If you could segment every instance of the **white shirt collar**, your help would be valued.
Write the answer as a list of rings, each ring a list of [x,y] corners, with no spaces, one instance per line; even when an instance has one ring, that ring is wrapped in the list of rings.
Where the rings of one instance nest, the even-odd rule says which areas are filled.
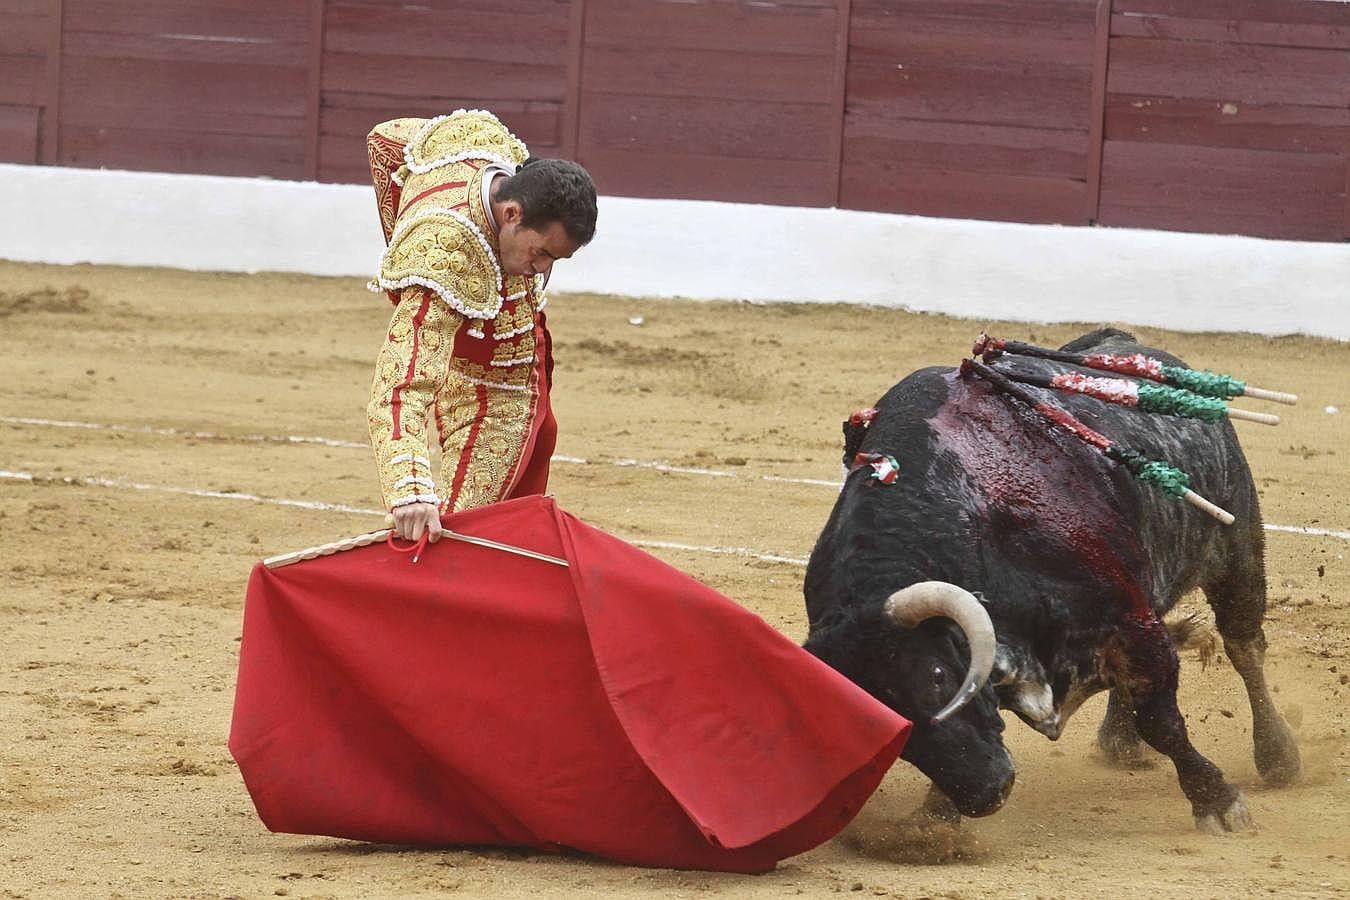
[[[491,193],[491,188],[497,174],[508,175],[514,174],[503,166],[492,164],[484,168],[482,182],[482,201],[488,225],[494,234],[498,234],[499,230],[492,210]]]

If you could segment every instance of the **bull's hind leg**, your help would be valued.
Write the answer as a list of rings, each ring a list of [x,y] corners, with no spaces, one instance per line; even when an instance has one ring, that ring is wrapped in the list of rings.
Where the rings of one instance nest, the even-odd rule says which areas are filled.
[[[1222,638],[1225,652],[1244,683],[1252,712],[1255,763],[1263,779],[1271,785],[1285,785],[1294,781],[1301,772],[1301,759],[1294,736],[1280,715],[1269,692],[1264,673],[1266,639],[1262,628],[1266,606],[1266,587],[1261,539],[1259,535],[1249,552],[1232,554],[1235,559],[1228,565],[1219,567],[1219,576],[1203,585],[1206,597],[1215,614],[1216,626]]]
[[[1229,639],[1225,635],[1224,642],[1225,652],[1244,682],[1252,711],[1254,754],[1256,766],[1262,777],[1267,783],[1278,786],[1287,785],[1296,780],[1301,771],[1301,759],[1295,738],[1276,708],[1268,690],[1264,674],[1264,657],[1266,646],[1264,634],[1259,631],[1254,637]]]

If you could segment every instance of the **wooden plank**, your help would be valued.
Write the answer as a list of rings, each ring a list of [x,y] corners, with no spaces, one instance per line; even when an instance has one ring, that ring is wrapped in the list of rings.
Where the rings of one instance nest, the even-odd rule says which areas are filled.
[[[103,60],[66,56],[64,63],[62,101],[78,111],[99,105],[122,110],[139,117],[177,106],[196,107],[223,113],[234,112],[303,118],[305,113],[305,73],[302,67],[256,66],[241,67],[203,63],[174,63],[140,60]]]
[[[1342,237],[1345,239],[1350,239],[1350,157],[1347,157],[1344,161],[1345,176],[1342,200],[1343,214],[1343,222]]]
[[[457,94],[477,98],[472,105],[491,107],[495,101],[522,98],[562,101],[565,89],[565,71],[558,66],[508,62],[489,62],[448,58],[421,58],[413,60],[396,56],[361,56],[339,53],[325,53],[323,76],[323,91],[370,92],[398,96],[425,96],[428,86],[443,85]],[[418,77],[409,77],[414,70]]]
[[[320,152],[321,164],[317,179],[321,182],[370,185],[370,172],[367,161],[364,141],[342,136],[323,135],[320,140]],[[559,157],[564,155],[560,146],[555,144],[538,143],[529,145],[531,152],[542,157]],[[373,202],[370,214],[375,215]]]
[[[1101,224],[1320,240],[1338,240],[1342,235],[1343,218],[1344,160],[1340,155],[1312,154],[1108,141],[1104,152]]]
[[[1087,139],[1083,132],[901,119],[878,124],[874,121],[858,126],[850,116],[845,132],[844,157],[845,166],[876,160],[935,168],[949,167],[970,172],[1084,180],[1087,173]]]
[[[734,56],[718,51],[687,49],[657,53],[646,47],[612,47],[587,45],[581,90],[589,94],[642,94],[655,97],[675,97],[830,104],[834,96],[833,57],[790,55],[750,50]]]
[[[595,149],[636,150],[672,153],[697,152],[708,156],[767,160],[771,159],[824,162],[830,158],[831,129],[827,119],[829,107],[801,104],[722,101],[711,102],[678,98],[654,98],[637,95],[608,94],[602,103],[583,91],[583,112],[579,141],[579,154],[584,157]]]
[[[1248,211],[1234,213],[1215,210],[1207,211],[1201,219],[1192,208],[1176,207],[1163,209],[1149,208],[1136,208],[1104,205],[1099,225],[1110,227],[1135,228],[1168,231],[1230,235],[1283,240],[1298,240],[1328,242],[1342,240],[1338,228],[1332,229],[1320,223],[1291,220],[1274,215]]]
[[[306,46],[302,35],[297,39],[266,38],[239,40],[228,37],[150,34],[141,35],[109,34],[66,27],[64,38],[65,54],[75,57],[112,60],[141,60],[180,63],[192,62],[239,66],[263,65],[303,69],[306,58]]]
[[[440,11],[424,7],[406,7],[393,17],[385,9],[339,2],[329,4],[325,25],[325,47],[340,53],[418,57],[439,57],[451,52],[456,58],[486,61],[519,60],[535,64],[565,66],[568,9],[560,4],[542,4],[539,11],[514,17],[505,25],[500,11],[478,11],[468,10]]]
[[[1135,16],[1168,17],[1186,19],[1206,19],[1224,22],[1258,22],[1336,26],[1343,28],[1350,27],[1350,10],[1344,2],[1311,2],[1305,0],[1210,0],[1118,0],[1114,5],[1114,13]]]
[[[835,27],[835,52],[832,71],[831,102],[828,121],[835,128],[830,143],[829,172],[830,206],[838,206],[842,174],[846,112],[847,72],[850,41],[851,0],[839,0],[838,15]]]
[[[428,108],[411,110],[395,100],[364,95],[328,94],[320,115],[321,134],[360,138],[364,153],[364,138],[375,124],[393,118],[408,116],[429,117],[472,105],[472,100],[465,98],[451,98],[433,101]],[[536,142],[558,144],[562,140],[561,104],[556,102],[504,101],[493,105],[491,110],[512,132],[532,146]]]
[[[1344,107],[1350,104],[1350,55],[1339,51],[1112,37],[1110,52],[1112,61],[1108,81],[1108,92],[1118,94],[1142,94],[1169,97],[1210,98],[1246,103]]]
[[[848,77],[848,106],[851,115],[865,116],[882,115],[933,120],[972,122],[1087,131],[1087,118],[1091,97],[1091,72],[1085,68],[1009,66],[1005,68],[985,70],[940,66],[898,69],[893,65],[850,63]]]
[[[1113,94],[1108,97],[1106,131],[1107,140],[1187,144],[1221,147],[1276,150],[1290,152],[1338,153],[1350,147],[1350,109],[1300,106],[1269,106],[1227,103],[1213,100],[1192,100]]]
[[[45,8],[37,11],[15,12],[4,15],[4,26],[0,31],[0,55],[45,57],[48,41],[48,30],[50,22],[50,16]]]
[[[41,163],[54,164],[59,157],[62,107],[61,102],[61,88],[63,68],[63,41],[65,0],[51,0],[48,24],[45,73],[46,87],[40,128],[38,158]]]
[[[1084,217],[1088,222],[1096,221],[1100,196],[1102,151],[1104,139],[1106,108],[1106,85],[1109,68],[1109,46],[1111,11],[1112,0],[1098,0],[1093,38],[1091,97],[1091,106],[1089,112],[1089,126],[1087,172],[1084,196]]]
[[[710,156],[693,152],[589,148],[583,145],[579,160],[591,173],[600,193],[607,195],[660,198],[677,198],[810,206],[825,206],[833,203],[828,181],[828,164],[820,161],[764,160]]]
[[[948,169],[924,168],[878,161],[845,165],[840,201],[845,208],[934,216],[1038,223],[1085,224],[1083,195],[1085,188],[1083,181],[967,172]]]
[[[562,116],[561,155],[575,160],[578,150],[578,140],[580,120],[581,82],[584,72],[585,48],[585,25],[587,9],[586,0],[572,0],[570,7],[567,47],[567,64]]]
[[[440,12],[492,12],[505,19],[513,20],[518,17],[531,15],[550,8],[562,8],[564,12],[569,0],[419,0],[415,4],[405,0],[340,0],[344,5],[362,6],[382,10],[387,16],[396,17],[411,11],[424,9]]]
[[[39,109],[34,106],[18,106],[0,105],[0,162],[7,163],[34,164],[38,162],[39,126]]]
[[[301,179],[303,175],[303,140],[288,140],[240,134],[207,134],[200,132],[131,127],[111,129],[66,126],[63,130],[60,163],[66,165],[174,172]]]
[[[246,134],[262,138],[275,138],[304,141],[306,123],[303,115],[282,116],[216,109],[189,104],[166,105],[154,108],[146,107],[141,108],[84,102],[84,98],[67,98],[62,119],[63,125],[92,129],[135,127],[136,123],[143,123],[154,128],[170,130],[197,131],[206,134]]]
[[[541,105],[531,104],[529,109],[513,109],[504,105],[495,106],[492,110],[515,135],[527,143],[532,153],[540,146],[561,146],[561,125],[560,106],[554,103],[551,109]],[[382,121],[403,116],[404,110],[387,108],[378,113],[363,109],[348,109],[325,107],[320,115],[320,134],[353,141],[365,153],[365,138],[373,126]],[[449,106],[444,108],[454,109],[459,107]]]
[[[695,49],[737,54],[747,50],[770,50],[782,54],[832,56],[837,14],[834,2],[798,8],[720,2],[708,3],[632,2],[628,0],[587,0],[586,25],[586,46],[588,50],[599,47],[646,48],[650,51]]]
[[[1350,49],[1350,22],[1341,25],[1323,24],[1291,24],[1283,22],[1270,22],[1191,18],[1177,18],[1136,14],[1117,14],[1112,17],[1111,34],[1118,36],[1284,46],[1312,48]]]
[[[1095,13],[1093,5],[1081,4],[1072,13],[1047,20],[1030,17],[1004,18],[954,15],[952,7],[946,3],[930,3],[902,14],[889,3],[879,6],[854,3],[851,13],[850,34],[855,46],[885,45],[899,36],[911,35],[916,42],[940,39],[975,42],[996,38],[1013,45],[1025,45],[1039,42],[1062,43],[1091,43]],[[1034,4],[1023,4],[1029,9]]]
[[[854,0],[853,13],[859,23],[871,23],[885,19],[904,20],[921,17],[936,17],[985,23],[996,22],[1008,23],[1015,26],[1020,24],[1056,26],[1066,22],[1080,22],[1091,23],[1095,14],[1095,0],[1037,0],[1031,3],[1024,0]]]
[[[42,58],[30,56],[0,56],[0,104],[23,106],[40,106],[45,104],[46,92],[46,64]]]
[[[322,83],[321,76],[324,52],[325,14],[326,0],[309,0],[310,14],[310,27],[308,35],[306,78],[306,106],[304,128],[305,146],[304,169],[306,179],[317,180],[319,168],[320,111],[322,99]]]
[[[851,30],[850,59],[859,62],[901,63],[907,66],[921,64],[985,66],[1047,65],[1089,68],[1092,63],[1093,31],[1091,21],[1073,24],[1073,28],[1006,27],[1000,22],[970,22],[931,17],[916,20],[887,20],[882,24],[864,27],[855,25]]]
[[[323,134],[320,138],[320,148],[319,155],[321,163],[317,178],[321,181],[370,185],[371,177],[364,138]],[[372,203],[371,214],[375,215],[375,208]]]
[[[368,166],[363,162],[351,162],[356,158],[353,154],[350,159],[332,156],[332,154],[340,151],[331,151],[328,146],[329,138],[321,138],[321,157],[323,161],[317,180],[324,183],[367,185],[370,175]]]
[[[134,35],[191,35],[220,38],[303,41],[309,22],[308,0],[274,0],[261,4],[253,0],[196,0],[190,3],[179,0],[64,0],[67,31],[89,31],[107,34]]]

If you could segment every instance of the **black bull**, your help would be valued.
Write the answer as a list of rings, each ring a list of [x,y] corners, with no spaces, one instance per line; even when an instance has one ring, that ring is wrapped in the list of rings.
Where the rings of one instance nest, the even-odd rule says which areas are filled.
[[[898,479],[887,486],[868,465],[853,468],[811,556],[803,586],[811,629],[805,647],[916,724],[903,755],[935,783],[927,807],[934,813],[984,815],[998,809],[1012,788],[1015,767],[1002,741],[1002,705],[1054,740],[1082,700],[1104,689],[1112,692],[1098,742],[1107,755],[1122,760],[1139,751],[1139,738],[1172,760],[1201,830],[1239,830],[1251,823],[1243,796],[1191,743],[1177,703],[1178,656],[1161,618],[1185,592],[1200,587],[1211,606],[1226,654],[1245,683],[1251,703],[1256,766],[1267,782],[1288,783],[1301,769],[1296,744],[1271,701],[1263,675],[1266,591],[1262,521],[1252,477],[1231,425],[1154,415],[1090,398],[1033,390],[1124,446],[1187,470],[1193,490],[1235,514],[1237,523],[1225,527],[1195,508],[1139,482],[1122,467],[972,374],[934,367],[911,374],[885,394],[869,427],[846,425],[846,465],[856,451],[893,455],[899,463]],[[957,614],[934,610],[931,596],[903,615],[910,596],[887,602],[901,588],[930,580],[958,586],[973,608]],[[1063,349],[1076,352],[1145,353],[1179,365],[1169,354],[1136,345],[1130,335],[1108,329],[1079,338]],[[982,607],[993,630],[982,672],[967,671],[973,643],[953,619],[978,632]],[[1006,357],[999,366],[1046,374],[1073,368],[1039,359]],[[969,702],[953,698],[961,681]]]

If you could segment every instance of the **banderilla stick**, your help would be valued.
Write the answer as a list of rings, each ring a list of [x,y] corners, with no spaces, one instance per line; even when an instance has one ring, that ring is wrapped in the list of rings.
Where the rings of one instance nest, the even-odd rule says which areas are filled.
[[[1105,402],[1136,408],[1144,412],[1199,419],[1208,422],[1215,422],[1225,417],[1256,422],[1267,425],[1279,425],[1280,416],[1230,407],[1219,397],[1202,395],[1183,389],[1159,384],[1141,383],[1124,378],[1090,377],[1077,372],[1070,372],[1053,375],[1014,371],[1003,369],[1002,373],[1013,380],[1044,388],[1083,394]]]
[[[987,364],[1002,353],[1044,358],[1100,370],[1138,377],[1184,389],[1206,396],[1226,398],[1246,396],[1292,405],[1297,403],[1297,395],[1253,387],[1231,376],[1166,364],[1160,360],[1137,353],[1125,355],[1111,354],[1081,354],[1041,347],[1016,341],[1005,341],[982,332],[972,349],[973,355],[981,356]],[[1234,414],[1233,418],[1251,418]]]
[[[966,359],[961,364],[961,374],[973,372],[986,380],[997,390],[1019,400],[1052,424],[1070,432],[1111,459],[1122,464],[1137,478],[1182,499],[1205,512],[1227,526],[1235,522],[1235,517],[1189,488],[1189,477],[1182,471],[1159,461],[1152,460],[1119,444],[1087,426],[1063,409],[1038,399],[1023,387],[1013,382],[1003,374],[974,360]]]

